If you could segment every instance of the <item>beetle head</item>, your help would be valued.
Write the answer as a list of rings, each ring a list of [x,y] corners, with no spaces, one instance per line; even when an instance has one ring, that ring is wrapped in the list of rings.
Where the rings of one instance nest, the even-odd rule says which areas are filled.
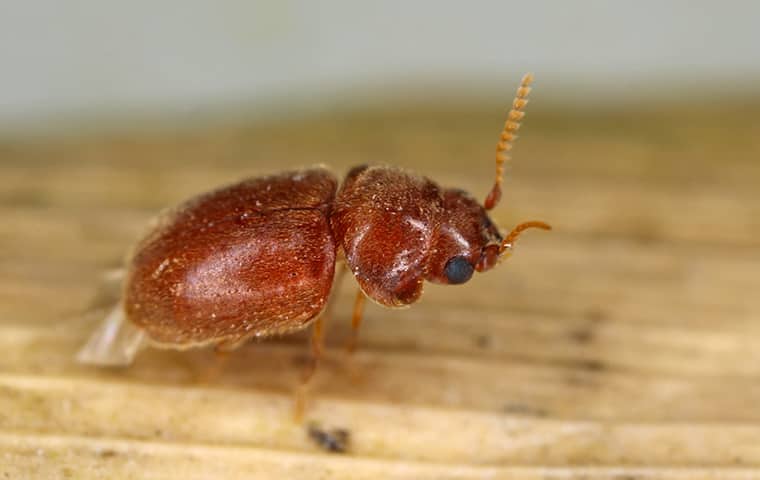
[[[459,284],[467,282],[475,271],[482,272],[491,269],[501,260],[508,257],[511,253],[515,240],[525,229],[534,228],[551,229],[548,224],[536,221],[523,223],[514,228],[506,237],[502,236],[488,215],[486,209],[467,193],[456,189],[448,189],[443,191],[443,204],[444,210],[443,219],[439,226],[438,235],[428,263],[427,280],[435,283],[452,284]]]
[[[479,203],[463,191],[450,189],[443,192],[444,217],[440,225],[437,241],[429,261],[428,280],[436,283],[459,284],[468,281],[475,271],[483,272],[494,267],[498,262],[511,254],[514,242],[521,232],[529,228],[552,229],[547,223],[537,221],[525,222],[518,225],[503,239],[486,212],[492,209],[500,202],[504,163],[510,159],[509,155],[516,132],[520,126],[533,78],[531,74],[527,74],[522,79],[496,147],[496,176],[494,184],[483,205]]]
[[[482,206],[466,192],[455,189],[443,190],[443,203],[444,211],[433,250],[428,265],[427,280],[435,283],[460,284],[469,280],[474,271],[483,271],[493,267],[498,257],[498,251],[502,238],[500,234]]]

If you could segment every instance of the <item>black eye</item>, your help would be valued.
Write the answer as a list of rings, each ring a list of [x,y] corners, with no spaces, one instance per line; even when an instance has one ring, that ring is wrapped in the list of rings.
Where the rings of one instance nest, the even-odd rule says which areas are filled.
[[[445,266],[444,272],[450,284],[461,284],[467,282],[473,274],[474,268],[465,257],[458,256],[450,259]]]

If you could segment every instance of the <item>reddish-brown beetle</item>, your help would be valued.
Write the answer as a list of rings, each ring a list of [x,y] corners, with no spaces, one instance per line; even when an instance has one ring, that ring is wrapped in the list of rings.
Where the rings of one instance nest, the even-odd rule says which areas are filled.
[[[414,303],[421,295],[424,281],[458,285],[469,280],[474,271],[485,272],[510,253],[515,240],[526,227],[551,228],[543,222],[523,222],[503,238],[486,213],[500,201],[503,168],[526,103],[532,77],[526,74],[519,88],[496,148],[496,181],[482,206],[462,190],[443,188],[426,178],[388,166],[362,166],[351,169],[339,190],[335,176],[323,167],[246,180],[193,198],[160,216],[150,233],[138,243],[129,263],[121,302],[78,355],[81,361],[100,364],[128,364],[146,339],[158,346],[182,349],[210,344],[226,350],[253,338],[297,331],[315,323],[312,342],[314,365],[321,349],[322,317],[333,281],[337,259],[343,259],[360,286],[353,314],[354,343],[365,296],[384,306],[397,307]]]

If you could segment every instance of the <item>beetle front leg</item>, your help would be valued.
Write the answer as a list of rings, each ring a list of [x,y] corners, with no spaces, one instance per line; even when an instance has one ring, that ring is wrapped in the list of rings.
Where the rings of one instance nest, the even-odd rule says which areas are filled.
[[[357,348],[359,328],[363,317],[364,306],[366,297],[365,296],[361,289],[357,289],[357,294],[355,300],[352,317],[352,328],[351,335],[347,344],[347,350],[349,354],[353,354]]]

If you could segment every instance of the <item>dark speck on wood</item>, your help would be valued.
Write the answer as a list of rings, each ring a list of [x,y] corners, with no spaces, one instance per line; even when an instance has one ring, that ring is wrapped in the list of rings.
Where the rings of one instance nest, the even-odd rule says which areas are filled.
[[[345,453],[349,447],[350,437],[350,432],[344,428],[326,429],[322,429],[318,424],[310,424],[308,428],[308,436],[317,446],[326,451],[332,453]]]

